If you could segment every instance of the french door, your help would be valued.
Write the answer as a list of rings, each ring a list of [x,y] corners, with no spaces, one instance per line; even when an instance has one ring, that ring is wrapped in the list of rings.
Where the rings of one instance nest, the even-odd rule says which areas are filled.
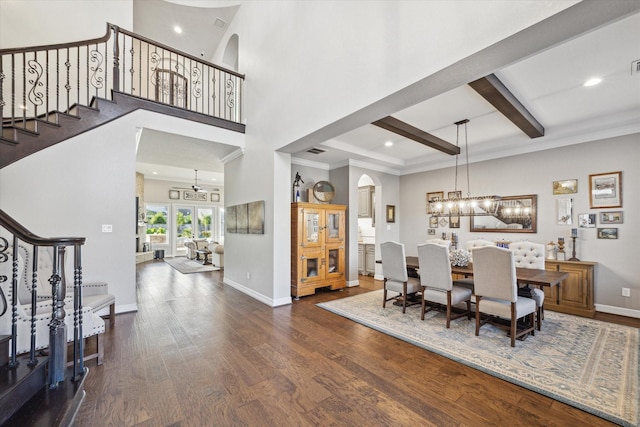
[[[217,216],[218,208],[214,206],[206,206],[174,205],[175,231],[175,255],[178,256],[186,255],[187,250],[184,244],[187,240],[194,239],[215,239],[214,226],[217,222]]]

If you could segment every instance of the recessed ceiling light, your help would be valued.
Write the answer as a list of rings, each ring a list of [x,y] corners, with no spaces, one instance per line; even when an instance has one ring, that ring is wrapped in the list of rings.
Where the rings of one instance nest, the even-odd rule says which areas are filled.
[[[157,175],[159,173],[155,171],[152,172],[153,175]]]
[[[385,141],[385,146],[388,147],[390,147],[394,145],[392,141],[387,141],[386,143]]]
[[[595,77],[587,80],[584,84],[585,87],[588,87],[596,85],[602,82],[602,79],[597,77]]]
[[[218,180],[215,178],[210,179],[213,181],[214,181]]]
[[[181,27],[176,25],[175,27],[174,25],[174,31],[179,34],[183,33],[182,32],[182,28]]]

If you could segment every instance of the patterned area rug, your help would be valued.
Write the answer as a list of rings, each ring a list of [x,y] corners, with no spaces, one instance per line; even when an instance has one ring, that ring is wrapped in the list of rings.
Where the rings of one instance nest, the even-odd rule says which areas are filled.
[[[196,273],[201,272],[207,272],[220,270],[220,268],[210,265],[212,264],[203,265],[200,263],[189,259],[185,257],[177,257],[173,258],[166,258],[164,261],[180,272],[184,274]]]
[[[452,321],[450,330],[445,328],[446,316],[443,312],[432,311],[426,314],[425,321],[420,321],[420,305],[408,307],[404,316],[400,308],[388,302],[386,310],[382,308],[382,290],[318,304],[320,307],[374,329],[518,385],[537,392],[624,426],[637,426],[640,421],[639,410],[639,365],[640,329],[559,313],[546,310],[542,330],[522,341],[516,341],[516,347],[512,348],[505,331],[488,324],[481,328],[479,337],[475,337],[475,321],[462,318]]]

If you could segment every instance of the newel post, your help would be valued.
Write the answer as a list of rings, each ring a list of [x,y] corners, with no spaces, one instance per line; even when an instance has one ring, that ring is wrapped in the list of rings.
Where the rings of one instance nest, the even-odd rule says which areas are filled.
[[[66,291],[65,264],[65,252],[66,248],[63,246],[53,246],[53,271],[49,281],[52,288],[52,317],[49,326],[50,331],[49,348],[50,355],[49,360],[49,388],[57,388],[58,384],[65,380],[65,368],[67,357],[67,334],[65,322],[65,318],[66,314],[64,308]]]
[[[113,55],[114,59],[113,64],[113,83],[112,90],[119,91],[119,75],[120,77],[119,68],[119,27],[112,24],[111,28],[113,31],[114,42],[113,47]]]

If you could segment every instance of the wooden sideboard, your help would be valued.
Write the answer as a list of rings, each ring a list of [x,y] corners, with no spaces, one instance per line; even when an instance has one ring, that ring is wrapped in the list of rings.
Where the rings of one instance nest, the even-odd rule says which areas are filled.
[[[598,263],[579,261],[559,261],[546,259],[545,266],[546,270],[567,272],[570,275],[561,283],[560,287],[544,288],[545,295],[544,308],[555,311],[587,317],[594,317],[596,312],[594,302],[595,274],[595,269]],[[559,299],[557,292],[560,292]],[[555,302],[559,300],[559,305]]]
[[[346,205],[319,204],[298,202],[291,205],[291,295],[297,297],[314,294],[317,288],[328,287],[333,290],[346,287],[345,264],[345,225]]]

